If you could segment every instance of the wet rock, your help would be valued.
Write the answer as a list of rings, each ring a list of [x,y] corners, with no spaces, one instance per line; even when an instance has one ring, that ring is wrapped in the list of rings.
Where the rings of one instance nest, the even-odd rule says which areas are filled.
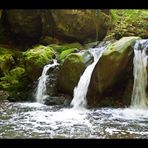
[[[123,88],[127,87],[123,84],[127,84],[126,82],[133,77],[132,66],[133,68],[133,60],[134,52],[133,47],[136,41],[136,40],[141,39],[138,37],[125,37],[117,41],[107,46],[107,50],[105,51],[100,59],[96,65],[94,70],[92,74],[88,95],[90,99],[89,100],[90,104],[92,103],[90,102],[95,102],[99,103],[97,99],[98,98],[99,100],[108,93],[110,92],[110,96],[111,94],[113,95],[114,93],[114,97],[115,99],[117,95],[120,98],[124,98],[120,95],[124,92],[124,89]],[[119,93],[119,94],[115,91],[122,91],[122,93]],[[92,97],[92,101],[91,99]]]
[[[76,85],[77,87],[78,80],[79,82],[80,77],[84,71],[87,66],[93,62],[93,58],[92,54],[88,51],[82,51],[78,53],[73,53],[69,55],[65,58],[65,60],[61,66],[60,69],[58,77],[58,86],[59,92],[67,93],[72,95],[73,94],[73,90]]]

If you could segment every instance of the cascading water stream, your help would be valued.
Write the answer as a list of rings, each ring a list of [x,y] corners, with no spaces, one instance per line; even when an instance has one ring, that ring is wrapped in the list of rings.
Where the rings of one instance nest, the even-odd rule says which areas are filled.
[[[57,60],[54,59],[53,62],[55,63],[51,64],[45,65],[43,69],[42,74],[39,78],[38,80],[39,80],[36,93],[35,94],[36,101],[40,103],[44,103],[44,101],[48,96],[46,93],[46,85],[48,81],[48,77],[47,73],[50,68],[60,64],[57,63]]]
[[[95,66],[99,60],[103,53],[105,49],[104,45],[103,47],[90,49],[89,51],[93,54],[94,58],[94,62],[87,67],[84,72],[82,76],[81,76],[77,86],[74,89],[74,96],[72,101],[71,104],[72,105],[74,109],[82,108],[86,108],[87,104],[87,100],[86,97],[88,89],[88,88],[90,81],[92,73],[95,67]]]
[[[148,106],[148,100],[146,92],[147,82],[147,62],[148,56],[146,55],[146,51],[148,48],[148,40],[138,40],[135,45],[134,48],[134,54],[135,54],[133,62],[134,64],[134,68],[133,72],[134,78],[134,83],[132,95],[131,102],[131,107],[134,108],[147,108]]]

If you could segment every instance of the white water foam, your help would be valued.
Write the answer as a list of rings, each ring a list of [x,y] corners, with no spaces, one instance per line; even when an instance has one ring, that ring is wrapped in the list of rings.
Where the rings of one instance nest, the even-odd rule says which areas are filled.
[[[93,54],[94,58],[94,62],[87,67],[84,72],[82,76],[81,76],[77,86],[74,89],[74,96],[72,101],[71,104],[73,107],[74,108],[76,109],[81,108],[86,108],[87,104],[87,100],[86,97],[88,89],[88,88],[90,81],[92,73],[95,67],[95,66],[99,60],[102,55],[104,51],[105,47],[101,47],[99,48],[95,48],[88,50]]]
[[[134,68],[133,72],[134,78],[134,83],[132,96],[131,103],[131,108],[147,108],[148,106],[148,100],[146,92],[147,82],[147,59],[148,57],[145,52],[148,47],[144,46],[144,47],[141,45],[143,45],[148,41],[146,40],[138,40],[135,45],[134,48],[134,54],[135,54],[133,62],[134,64]],[[141,49],[140,49],[141,47],[143,48]]]

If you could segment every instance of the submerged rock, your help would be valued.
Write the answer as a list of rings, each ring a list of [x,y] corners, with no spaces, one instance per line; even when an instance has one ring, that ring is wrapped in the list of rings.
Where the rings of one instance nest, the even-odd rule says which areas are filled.
[[[79,53],[73,53],[67,56],[64,61],[60,68],[58,79],[58,87],[60,92],[67,93],[72,95],[74,87],[77,86],[78,80],[79,82],[80,77],[84,71],[87,66],[93,62],[93,57],[89,51],[82,51]]]
[[[117,88],[113,90],[118,92],[118,88],[120,88],[122,89],[123,94],[124,92],[123,88],[121,88],[127,82],[132,75],[133,59],[133,46],[136,41],[137,40],[141,38],[137,37],[125,37],[123,38],[108,46],[107,45],[107,50],[105,51],[100,59],[96,65],[96,66],[92,74],[91,82],[89,87],[89,98],[91,98],[90,96],[95,99],[97,98],[97,95],[104,95],[108,93],[106,92],[112,92],[113,88],[115,87]],[[116,94],[117,92],[113,93]],[[123,97],[121,96],[120,96],[121,98]],[[91,100],[88,101],[91,102]]]
[[[58,105],[69,106],[71,101],[71,97],[66,95],[62,96],[63,95],[59,96],[51,96],[45,99],[45,100],[44,104],[49,105]]]

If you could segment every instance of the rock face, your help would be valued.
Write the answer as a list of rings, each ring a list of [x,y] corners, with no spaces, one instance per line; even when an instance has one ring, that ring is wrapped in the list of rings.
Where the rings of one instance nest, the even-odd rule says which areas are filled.
[[[69,42],[75,42],[73,41],[84,42],[95,41],[96,39],[101,40],[105,37],[106,33],[111,21],[109,13],[109,9],[108,11],[98,10],[78,10],[74,9],[68,10],[42,10],[38,9],[34,10],[29,9],[27,10],[21,9],[17,10],[13,9],[14,10],[4,10],[3,13],[4,18],[3,16],[4,27],[6,31],[10,32],[11,35],[13,35],[12,40],[15,36],[16,41],[20,41],[24,39],[28,39],[27,42],[39,41],[39,38],[42,38],[42,42],[47,42],[47,40],[49,40],[48,42],[57,42],[56,38],[59,40]],[[43,37],[47,37],[45,41]],[[52,40],[49,38],[53,38]]]
[[[91,52],[86,51],[82,51],[79,53],[73,53],[67,56],[65,60],[60,69],[58,78],[58,82],[59,92],[71,94],[71,95],[73,94],[73,90],[76,85],[77,87],[78,80],[79,82],[80,77],[84,71],[87,66],[92,63],[93,59],[93,56],[89,53]]]
[[[56,34],[64,38],[66,38],[69,40],[76,40],[82,42],[86,41],[87,40],[91,41],[95,41],[97,37],[98,40],[102,40],[105,36],[110,23],[110,17],[104,12],[100,10],[79,10],[73,9],[75,10],[52,10],[52,14],[55,25],[55,34]]]
[[[106,51],[105,51],[100,59],[97,64],[93,72],[89,89],[92,93],[92,95],[97,95],[95,94],[102,95],[106,93],[115,87],[123,85],[132,74],[133,56],[133,46],[136,40],[140,38],[137,37],[125,37],[108,46]],[[94,96],[94,97],[98,98],[95,96]],[[114,90],[115,91],[118,89]]]
[[[42,27],[40,15],[38,10],[25,10],[22,9],[18,10],[6,10],[5,13],[5,18],[9,26],[9,28],[7,29],[9,29],[11,33],[15,34],[16,36],[20,36],[32,38],[39,38],[41,35],[42,31]]]

